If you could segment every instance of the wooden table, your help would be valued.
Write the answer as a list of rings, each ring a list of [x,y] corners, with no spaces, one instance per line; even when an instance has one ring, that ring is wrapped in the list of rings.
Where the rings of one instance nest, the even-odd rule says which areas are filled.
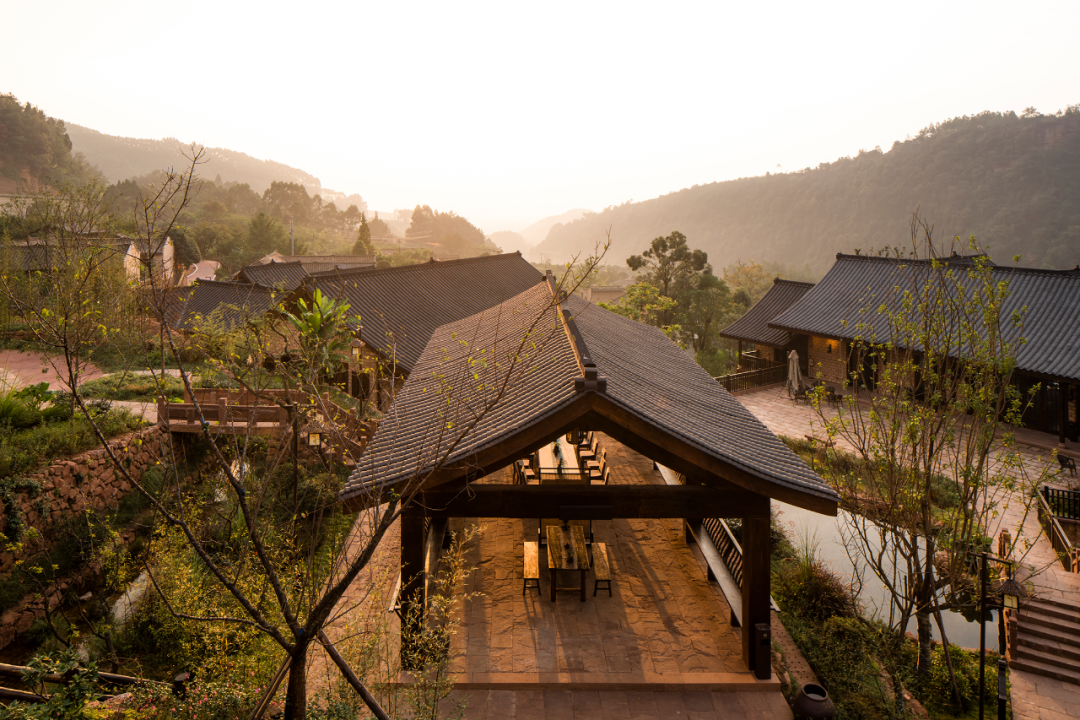
[[[548,564],[550,575],[550,600],[555,603],[557,590],[576,589],[571,587],[557,588],[557,571],[578,571],[580,575],[580,602],[586,602],[586,574],[590,567],[589,557],[586,548],[583,529],[576,525],[566,528],[556,525],[549,525],[547,529]]]

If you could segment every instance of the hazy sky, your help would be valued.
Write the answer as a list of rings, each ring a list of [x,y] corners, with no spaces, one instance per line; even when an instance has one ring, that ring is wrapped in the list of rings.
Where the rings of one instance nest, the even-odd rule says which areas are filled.
[[[286,163],[314,174],[326,188],[360,193],[374,210],[425,204],[464,215],[488,232],[520,229],[543,217],[578,206],[597,210],[632,199],[640,201],[696,184],[811,166],[879,145],[883,148],[935,121],[985,110],[1057,110],[1080,101],[1080,1],[1056,2],[749,3],[745,2],[556,3],[161,2],[67,2],[0,0],[5,40],[0,46],[0,87],[50,114],[112,135],[196,141]]]

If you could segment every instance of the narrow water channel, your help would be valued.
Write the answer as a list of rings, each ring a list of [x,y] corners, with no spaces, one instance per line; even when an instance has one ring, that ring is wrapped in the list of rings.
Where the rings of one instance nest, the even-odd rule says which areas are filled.
[[[837,517],[829,517],[773,500],[773,509],[778,513],[780,522],[791,540],[799,546],[806,537],[817,544],[818,557],[834,573],[849,583],[859,574],[863,582],[859,597],[867,617],[876,617],[887,622],[889,618],[889,595],[885,586],[862,559],[858,557],[861,573],[856,573],[856,569],[844,544],[844,533],[848,531],[848,513],[839,509]],[[979,645],[979,625],[955,611],[947,611],[941,616],[949,642],[963,647],[977,649]],[[988,650],[997,650],[997,612],[993,610],[993,618],[986,623],[986,646]],[[940,641],[940,635],[935,621],[932,628],[934,638]],[[914,634],[915,623],[913,618],[907,629]]]

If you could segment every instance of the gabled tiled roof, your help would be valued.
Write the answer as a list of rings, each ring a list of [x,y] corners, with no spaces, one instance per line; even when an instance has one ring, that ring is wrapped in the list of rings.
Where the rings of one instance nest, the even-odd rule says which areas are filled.
[[[286,293],[259,285],[207,280],[199,280],[189,288],[181,310],[173,315],[173,325],[176,329],[228,332],[262,316],[276,304],[286,297]]]
[[[764,296],[741,317],[729,326],[720,331],[719,335],[723,337],[776,347],[783,347],[792,341],[792,333],[769,327],[768,323],[789,308],[813,287],[813,283],[808,283],[784,280],[776,278],[773,285]]]
[[[287,262],[279,262],[271,261],[270,263],[245,266],[236,274],[235,279],[240,282],[256,284],[290,292],[300,285],[309,275],[299,261]]]
[[[564,301],[590,359],[607,385],[602,391],[574,389],[583,368],[558,317],[546,281],[487,311],[437,329],[398,396],[339,497],[352,503],[369,491],[406,482],[437,466],[461,477],[492,462],[491,453],[514,453],[515,439],[535,433],[546,424],[590,408],[615,423],[628,414],[652,429],[647,440],[661,444],[667,436],[737,471],[752,491],[772,497],[785,493],[787,501],[809,498],[814,504],[835,504],[839,498],[795,454],[658,329],[629,320],[572,296]],[[506,396],[496,396],[509,371]],[[515,457],[501,455],[494,461],[509,464]]]
[[[1017,367],[1021,370],[1065,379],[1080,380],[1080,336],[1076,320],[1080,315],[1080,269],[1060,271],[996,266],[991,271],[996,281],[1008,283],[1009,295],[1002,309],[1003,326],[1008,326],[1013,311],[1023,311],[1024,317],[1023,336],[1027,341],[1017,349]],[[896,296],[896,289],[922,287],[928,271],[929,262],[838,254],[836,262],[824,278],[791,307],[768,323],[771,327],[791,332],[845,339],[852,339],[866,333],[858,329],[861,309],[876,306]],[[953,258],[949,263],[954,272],[966,279],[972,264],[969,259]],[[877,341],[886,341],[887,328],[877,329]]]
[[[536,285],[542,278],[541,274],[517,253],[513,253],[442,262],[430,262],[393,268],[336,273],[307,279],[305,286],[309,292],[319,289],[325,295],[346,300],[350,305],[349,316],[361,316],[363,341],[387,359],[394,358],[399,369],[410,372],[436,329],[445,324],[476,314],[501,303]]]

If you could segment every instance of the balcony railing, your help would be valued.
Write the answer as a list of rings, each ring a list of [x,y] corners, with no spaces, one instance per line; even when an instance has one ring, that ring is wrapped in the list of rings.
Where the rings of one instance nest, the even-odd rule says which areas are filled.
[[[1039,519],[1053,547],[1066,570],[1075,573],[1080,573],[1080,549],[1073,546],[1059,519],[1073,519],[1080,520],[1080,514],[1071,516],[1066,513],[1075,512],[1078,493],[1071,491],[1054,489],[1044,485],[1035,492]]]
[[[734,392],[784,382],[787,376],[787,365],[775,365],[764,369],[741,372],[713,378],[730,392]]]

